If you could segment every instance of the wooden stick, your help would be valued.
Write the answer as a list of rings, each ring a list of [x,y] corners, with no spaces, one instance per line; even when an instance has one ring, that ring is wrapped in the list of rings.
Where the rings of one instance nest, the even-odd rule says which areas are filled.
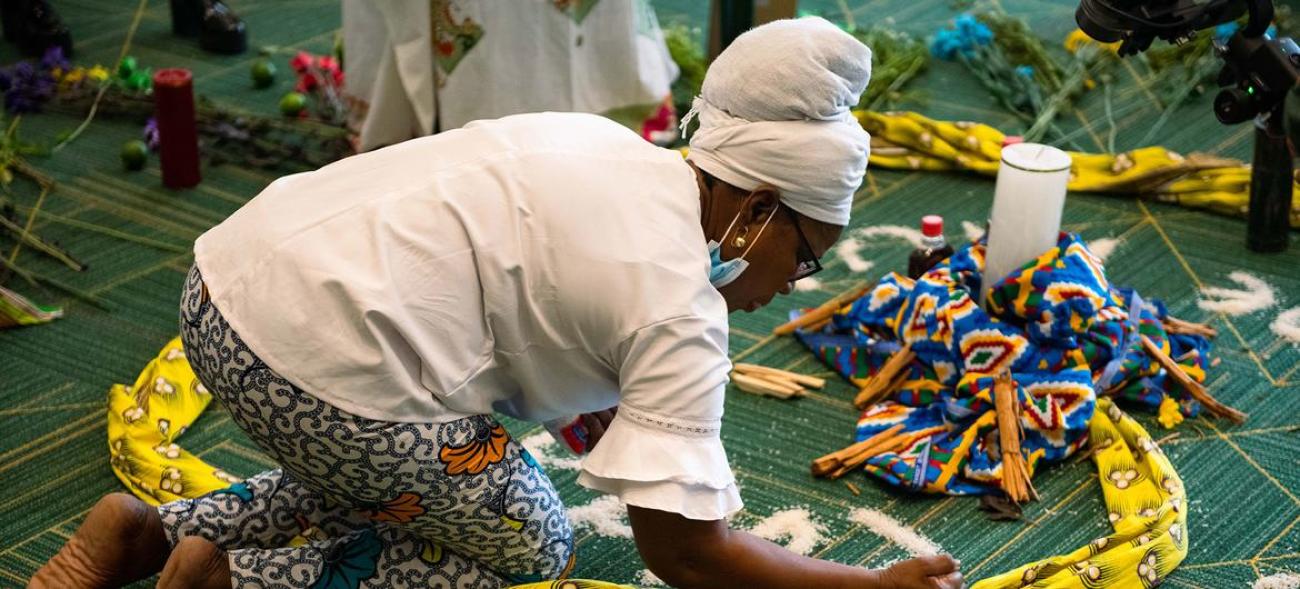
[[[802,396],[806,396],[806,391],[804,387],[795,381],[774,375],[752,374],[751,376],[788,388],[793,389],[795,395]]]
[[[844,462],[842,466],[831,474],[828,478],[837,479],[859,467],[870,458],[889,452],[893,452],[905,447],[913,440],[913,436],[906,435],[902,436],[896,436],[875,447],[857,454]]]
[[[799,390],[781,384],[747,375],[733,372],[731,376],[733,382],[743,391],[758,394],[774,396],[781,398],[789,398],[795,395]]]
[[[1218,337],[1217,329],[1207,324],[1197,323],[1182,320],[1168,315],[1163,321],[1163,325],[1167,332],[1175,334],[1185,334],[1198,335],[1210,338]]]
[[[1217,417],[1225,417],[1237,424],[1244,423],[1248,416],[1242,412],[1219,402],[1210,394],[1206,388],[1188,375],[1183,369],[1146,335],[1141,335],[1143,348],[1164,367],[1168,374],[1186,390],[1212,414]]]
[[[1020,446],[1023,435],[1020,424],[1020,410],[1016,385],[1009,372],[1005,372],[995,380],[993,391],[1002,460],[1001,486],[1011,500],[1017,503],[1022,503],[1038,497],[1030,479],[1027,465]]]
[[[825,476],[840,468],[846,460],[885,442],[893,437],[904,428],[903,424],[897,424],[862,441],[853,444],[847,447],[814,460],[812,464],[812,474],[818,477]]]
[[[824,387],[826,382],[824,379],[764,366],[744,363],[739,363],[734,365],[734,370],[748,374],[752,373],[761,374],[767,374],[793,381],[801,385],[816,389],[820,389]]]
[[[859,392],[854,401],[855,407],[862,409],[878,401],[894,390],[896,385],[901,385],[901,378],[905,377],[905,369],[915,358],[915,354],[911,352],[909,343],[893,354],[880,369],[866,384]]]
[[[805,327],[806,331],[816,332],[820,331],[832,321],[831,317],[826,318]]]
[[[815,324],[831,317],[840,309],[867,294],[873,289],[875,285],[866,285],[859,289],[840,294],[818,307],[772,330],[774,335],[787,335],[803,327]]]
[[[849,482],[845,481],[844,483],[849,490],[856,496],[860,496],[861,492],[858,487]]]

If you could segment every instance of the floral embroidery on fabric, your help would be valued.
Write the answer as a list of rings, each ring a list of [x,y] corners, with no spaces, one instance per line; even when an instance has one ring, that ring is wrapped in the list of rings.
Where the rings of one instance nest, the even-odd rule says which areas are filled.
[[[387,501],[373,508],[357,510],[372,520],[393,523],[404,523],[409,522],[424,514],[426,510],[421,504],[422,498],[420,494],[408,491],[402,493],[395,498]]]
[[[449,76],[464,57],[478,42],[484,34],[484,28],[468,16],[459,20],[454,15],[450,0],[434,0],[430,8],[432,12],[433,47],[435,60],[444,76]]]
[[[600,0],[552,0],[555,7],[561,11],[566,13],[573,19],[575,23],[581,24],[586,17]]]
[[[466,444],[459,446],[448,445],[439,450],[439,458],[446,466],[446,472],[451,475],[467,474],[478,474],[490,465],[500,462],[505,454],[505,447],[510,438],[503,426],[498,424],[490,429],[481,429],[475,432],[475,437]]]

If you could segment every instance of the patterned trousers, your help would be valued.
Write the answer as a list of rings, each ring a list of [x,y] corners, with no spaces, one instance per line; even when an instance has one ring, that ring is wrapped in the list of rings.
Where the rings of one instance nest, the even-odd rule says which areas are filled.
[[[539,464],[491,416],[475,416],[447,423],[390,423],[353,416],[294,386],[257,357],[211,303],[197,266],[189,274],[181,303],[181,328],[186,356],[201,381],[229,411],[234,421],[281,467],[203,497],[172,502],[159,507],[170,542],[197,534],[229,552],[234,587],[396,587],[499,588],[515,583],[565,577],[573,565],[573,536],[561,501]]]

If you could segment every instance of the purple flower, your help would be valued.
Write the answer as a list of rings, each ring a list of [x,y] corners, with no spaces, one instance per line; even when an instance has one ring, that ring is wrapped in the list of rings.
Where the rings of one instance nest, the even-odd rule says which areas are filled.
[[[156,151],[160,146],[159,133],[156,118],[150,116],[143,129],[143,137],[145,142],[151,151]]]
[[[57,68],[67,70],[70,65],[64,55],[62,47],[56,45],[47,49],[42,59],[41,64],[43,68],[47,70]]]

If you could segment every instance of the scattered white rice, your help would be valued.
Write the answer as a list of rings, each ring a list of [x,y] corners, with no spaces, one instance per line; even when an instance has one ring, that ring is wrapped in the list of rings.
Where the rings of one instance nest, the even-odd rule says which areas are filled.
[[[1111,256],[1121,243],[1120,239],[1112,238],[1102,238],[1094,240],[1088,242],[1088,249],[1098,258],[1104,262]]]
[[[886,514],[872,509],[862,508],[856,508],[849,513],[850,520],[866,527],[878,535],[902,547],[914,556],[931,556],[946,552],[941,547],[912,528],[901,523]]]
[[[1266,309],[1276,304],[1274,289],[1262,279],[1242,271],[1235,271],[1229,274],[1229,279],[1243,286],[1244,290],[1215,287],[1206,287],[1201,290],[1204,299],[1198,301],[1198,306],[1206,311],[1223,313],[1234,316],[1246,314]]]
[[[806,508],[793,508],[774,513],[753,526],[749,531],[759,537],[775,542],[785,541],[785,548],[800,555],[808,556],[819,545],[823,543],[826,530],[824,525],[814,520],[811,513]]]
[[[922,247],[923,235],[920,230],[915,228],[896,225],[865,226],[855,232],[855,236],[864,239],[871,239],[883,237],[887,237],[900,239],[908,241],[915,248]]]
[[[521,445],[545,468],[550,468],[570,470],[580,470],[581,458],[573,455],[560,445],[556,439],[548,431],[542,431],[520,440]]]
[[[845,237],[839,241],[835,248],[835,253],[846,265],[850,271],[857,273],[867,272],[875,264],[862,258],[859,252],[863,246],[862,242],[852,237]]]
[[[591,528],[597,535],[609,537],[633,538],[632,530],[627,520],[626,508],[614,495],[602,495],[586,505],[568,508],[568,516],[572,525],[576,528],[581,527]]]
[[[970,221],[962,221],[961,226],[966,239],[973,242],[982,238],[985,232],[984,228]]]
[[[1300,344],[1300,307],[1296,307],[1278,315],[1271,325],[1271,329],[1275,334],[1288,340],[1293,343]]]
[[[1281,573],[1257,579],[1251,586],[1252,589],[1300,589],[1300,575],[1292,573]]]
[[[649,570],[642,570],[638,575],[637,581],[640,586],[659,587],[665,587],[668,585]]]
[[[794,282],[794,289],[797,291],[808,291],[817,290],[822,287],[822,283],[815,277],[807,277]]]

